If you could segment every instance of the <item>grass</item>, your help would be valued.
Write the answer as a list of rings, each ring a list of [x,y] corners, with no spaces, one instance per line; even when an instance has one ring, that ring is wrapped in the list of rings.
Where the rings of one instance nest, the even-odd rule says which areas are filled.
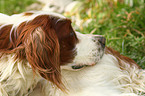
[[[10,15],[17,13],[18,13],[26,11],[26,7],[36,1],[37,0],[0,0],[0,12],[3,13]]]
[[[70,13],[64,13],[64,15],[70,17],[68,18],[75,17],[80,24],[80,26],[76,26],[76,22],[74,21],[73,25],[75,29],[83,33],[88,34],[98,34],[103,35],[107,38],[106,39],[107,46],[109,46],[120,52],[120,53],[133,59],[143,68],[145,68],[145,1],[143,0],[78,0],[81,1],[80,5],[76,6],[74,10]],[[36,0],[23,0],[23,2],[18,0],[1,0],[0,3],[0,12],[11,15],[11,14],[18,13],[25,11],[26,7],[27,6],[34,2]]]

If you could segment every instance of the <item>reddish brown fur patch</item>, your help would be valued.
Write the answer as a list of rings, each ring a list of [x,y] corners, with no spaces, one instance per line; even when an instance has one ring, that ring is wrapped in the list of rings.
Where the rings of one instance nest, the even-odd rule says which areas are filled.
[[[35,13],[28,12],[24,13],[23,17],[24,16],[30,16],[34,14]]]
[[[118,52],[112,49],[113,48],[106,47],[105,53],[108,54],[110,54],[116,57],[120,65],[120,68],[123,69],[124,69],[124,64],[122,64],[122,61],[127,62],[125,63],[130,64],[130,66],[135,66],[139,68],[140,68],[138,64],[132,59],[128,57],[122,55]]]
[[[19,33],[21,33],[18,38],[18,39],[17,45],[20,45],[22,41],[23,47],[24,45],[26,57],[30,64],[31,64],[33,71],[37,70],[40,74],[41,76],[57,85],[59,88],[63,89],[63,86],[61,81],[60,66],[59,61],[60,63],[60,55],[59,44],[54,28],[53,28],[51,23],[52,23],[50,18],[46,15],[42,15],[35,18],[31,21],[30,21],[26,24],[21,24],[17,30],[19,30],[18,34]],[[20,26],[24,26],[23,28]]]
[[[56,27],[58,39],[59,39],[60,49],[60,60],[61,60],[60,64],[63,65],[67,63],[73,62],[72,61],[77,53],[76,54],[75,46],[78,41],[78,40],[74,31],[71,25],[71,21],[69,20],[65,20],[63,21],[58,22],[57,26],[56,24],[57,27]]]
[[[12,25],[5,25],[7,26],[2,26],[4,27],[0,28],[0,45],[1,43],[0,48],[0,53],[2,51],[9,50],[13,48],[11,43],[10,42],[10,38],[9,40],[10,34],[10,30],[11,32]]]

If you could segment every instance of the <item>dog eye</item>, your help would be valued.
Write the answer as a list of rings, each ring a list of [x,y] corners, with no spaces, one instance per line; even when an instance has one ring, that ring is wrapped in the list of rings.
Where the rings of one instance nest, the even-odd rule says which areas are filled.
[[[70,36],[73,36],[74,34],[74,32],[72,30],[70,33]]]

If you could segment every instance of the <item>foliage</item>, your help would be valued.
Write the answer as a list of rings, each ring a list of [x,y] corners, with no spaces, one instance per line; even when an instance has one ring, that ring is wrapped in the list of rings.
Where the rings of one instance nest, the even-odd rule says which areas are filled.
[[[24,12],[27,6],[31,4],[37,0],[0,0],[0,13],[3,13],[11,15],[17,13]]]

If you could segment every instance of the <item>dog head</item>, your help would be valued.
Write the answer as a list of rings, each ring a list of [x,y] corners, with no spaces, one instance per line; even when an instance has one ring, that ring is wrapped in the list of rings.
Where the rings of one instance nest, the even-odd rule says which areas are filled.
[[[84,35],[78,32],[75,32],[71,25],[71,21],[68,19],[58,14],[53,13],[37,12],[32,13],[28,12],[30,13],[23,13],[19,15],[14,15],[9,17],[10,21],[1,24],[0,31],[0,42],[1,44],[0,48],[0,52],[3,54],[12,54],[10,53],[16,54],[16,58],[20,60],[24,60],[29,62],[34,73],[37,72],[44,78],[50,81],[55,84],[58,88],[62,89],[64,88],[63,84],[61,80],[61,68],[65,70],[73,70],[80,69],[85,66],[90,66],[96,64],[102,57],[104,52],[105,44],[105,40],[106,39],[101,36],[97,35]]]

